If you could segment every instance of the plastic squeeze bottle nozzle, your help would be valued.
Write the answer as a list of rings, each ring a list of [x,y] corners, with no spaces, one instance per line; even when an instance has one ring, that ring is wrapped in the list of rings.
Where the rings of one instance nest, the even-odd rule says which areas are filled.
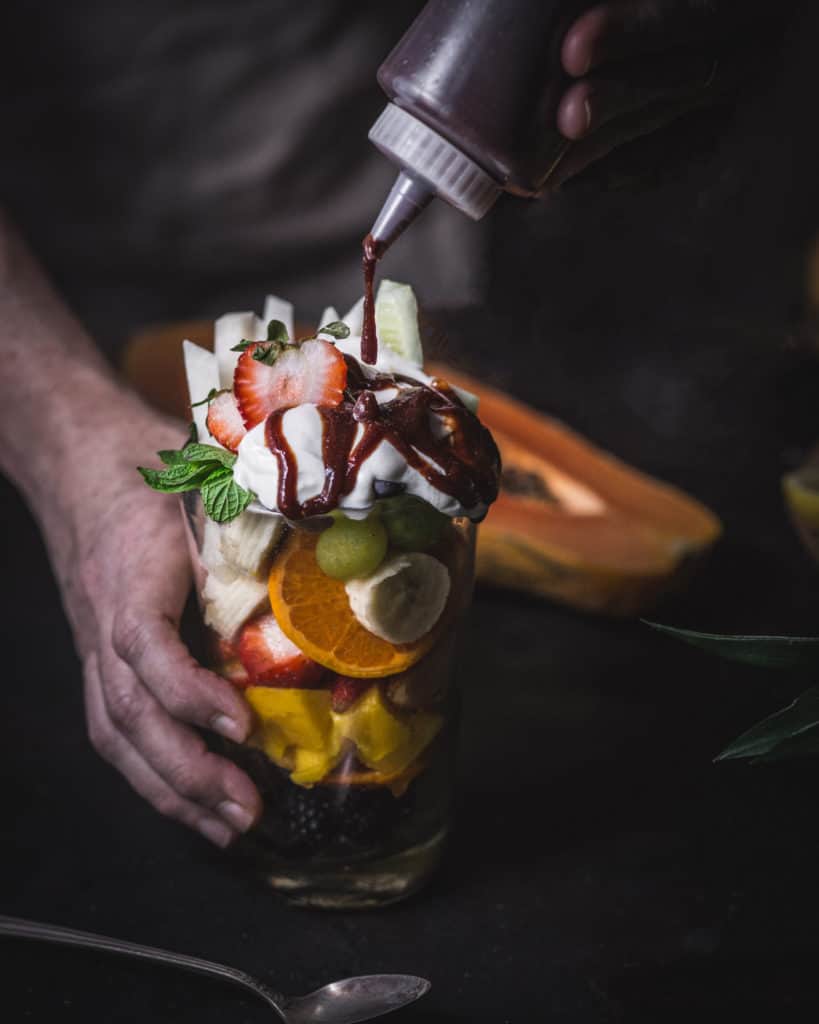
[[[525,196],[539,195],[569,144],[556,130],[555,113],[567,79],[560,66],[560,46],[565,29],[590,0],[430,0],[379,69],[377,79],[390,101],[368,134],[374,145],[401,168],[398,177],[371,231],[371,238],[382,254],[436,195],[477,221],[486,214],[503,191]]]

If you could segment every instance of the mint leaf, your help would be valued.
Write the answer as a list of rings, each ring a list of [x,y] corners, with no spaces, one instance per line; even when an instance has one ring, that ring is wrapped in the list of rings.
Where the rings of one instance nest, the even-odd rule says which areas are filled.
[[[191,421],[189,425],[188,432],[188,437],[190,442],[194,443],[198,441],[198,430],[195,422]]]
[[[798,756],[814,755],[819,753],[819,687],[814,687],[806,691],[789,705],[764,719],[736,739],[716,757],[716,761],[751,758],[769,761]]]
[[[157,453],[158,456],[164,464],[169,465],[177,464],[184,461],[184,456],[182,450],[162,450]]]
[[[164,493],[179,493],[197,489],[213,471],[213,465],[178,463],[160,471],[143,467],[137,468],[147,483],[154,489]]]
[[[268,322],[266,338],[270,342],[286,343],[290,341],[289,334],[286,325],[281,321],[276,319],[272,319]]]
[[[337,339],[347,339],[350,335],[350,329],[346,323],[339,321],[334,321],[320,328],[317,334],[328,334]]]
[[[211,445],[199,443],[192,443],[186,445],[182,450],[182,456],[187,463],[217,463],[227,467],[232,467],[236,460],[236,454],[225,449]]]
[[[191,409],[192,409],[205,404],[209,404],[216,396],[219,392],[219,390],[213,387],[209,392],[207,396],[203,399],[197,402],[189,404]]]
[[[651,628],[726,659],[769,668],[796,670],[819,670],[819,638],[811,637],[732,635],[711,634],[676,628],[644,620]]]
[[[252,494],[240,486],[235,482],[231,471],[225,467],[212,472],[201,486],[201,495],[205,511],[209,518],[219,523],[227,522],[237,517],[248,505],[252,499]]]

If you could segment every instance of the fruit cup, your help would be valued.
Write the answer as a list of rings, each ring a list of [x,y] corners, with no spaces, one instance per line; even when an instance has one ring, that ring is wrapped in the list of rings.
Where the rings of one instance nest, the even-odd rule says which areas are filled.
[[[466,519],[447,519],[417,498],[395,497],[379,501],[366,517],[349,518],[339,512],[294,524],[253,504],[231,523],[219,524],[206,517],[197,491],[181,496],[207,640],[207,665],[240,690],[255,714],[255,729],[245,745],[219,740],[228,755],[251,776],[265,801],[261,822],[237,843],[236,852],[249,860],[272,887],[295,903],[325,907],[378,906],[407,897],[427,880],[440,859],[449,826],[457,697],[453,684],[456,632],[472,594],[475,527]]]

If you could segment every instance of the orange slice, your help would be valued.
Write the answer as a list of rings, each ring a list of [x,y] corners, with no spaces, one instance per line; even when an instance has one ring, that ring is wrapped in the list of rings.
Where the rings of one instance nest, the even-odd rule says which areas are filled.
[[[413,643],[397,645],[391,644],[363,628],[352,613],[344,584],[324,574],[316,563],[315,552],[318,535],[294,529],[275,560],[269,576],[269,591],[272,610],[283,632],[310,658],[338,674],[361,678],[383,677],[405,671],[419,660],[430,648],[439,634],[441,625],[447,617],[445,612],[432,631]],[[453,579],[453,589],[457,589],[457,579]]]

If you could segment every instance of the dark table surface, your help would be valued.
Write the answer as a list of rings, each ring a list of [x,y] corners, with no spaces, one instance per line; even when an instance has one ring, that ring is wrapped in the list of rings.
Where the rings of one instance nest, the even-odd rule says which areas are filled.
[[[393,1017],[398,1021],[554,1021],[798,1019],[816,1004],[815,935],[819,909],[817,874],[817,766],[808,760],[768,767],[711,763],[722,744],[798,691],[800,680],[713,661],[634,622],[610,622],[511,594],[479,591],[462,654],[465,700],[457,825],[447,862],[429,889],[404,905],[367,913],[323,913],[289,908],[199,838],[154,813],[89,748],[84,730],[79,669],[36,527],[10,486],[3,484],[5,699],[0,744],[6,802],[0,863],[0,911],[124,937],[233,963],[295,994],[346,974],[401,970],[428,976],[434,988],[424,1002]],[[818,576],[785,520],[778,488],[778,476],[811,437],[812,416],[798,412],[817,383],[816,366],[785,346],[786,332],[757,332],[709,322],[619,332],[602,314],[581,325],[550,326],[550,346],[535,345],[542,325],[524,317],[515,327],[517,342],[534,362],[511,367],[485,314],[448,323],[451,358],[465,360],[561,416],[639,466],[688,487],[722,514],[727,537],[688,594],[655,613],[664,620],[708,629],[815,631]],[[4,1004],[14,1021],[254,1022],[268,1019],[264,1006],[221,984],[84,952],[0,939]]]

